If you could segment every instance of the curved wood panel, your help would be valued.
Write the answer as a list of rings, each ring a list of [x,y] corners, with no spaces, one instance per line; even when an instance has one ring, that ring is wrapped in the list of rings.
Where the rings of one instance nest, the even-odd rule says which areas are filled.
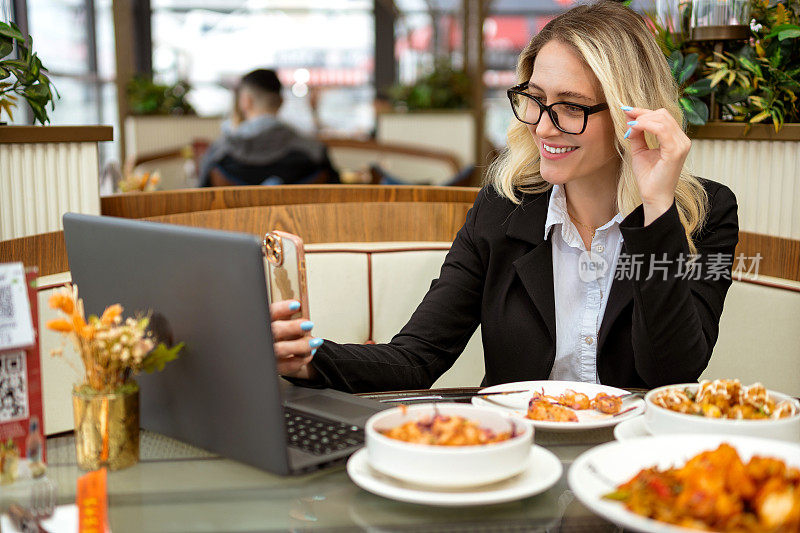
[[[471,187],[372,186],[368,185],[287,185],[274,187],[250,186],[192,189],[114,195],[101,198],[101,214],[129,218],[143,218],[189,212],[272,205],[360,202],[474,202],[479,189]]]
[[[371,203],[339,203],[249,207],[186,213],[146,218],[152,221],[197,227],[211,228],[250,233],[261,236],[268,231],[277,229],[297,234],[307,243],[404,241],[452,241],[464,222],[471,203],[445,203],[375,202]]]
[[[2,241],[0,241],[0,263],[9,262],[22,262],[26,267],[33,266],[38,266],[40,276],[44,276],[64,272],[69,270],[63,231],[58,231]]]
[[[800,240],[796,240],[746,232],[739,232],[739,242],[736,249],[736,255],[743,254],[745,258],[754,257],[760,254],[761,258],[757,274],[796,281],[800,281]]]

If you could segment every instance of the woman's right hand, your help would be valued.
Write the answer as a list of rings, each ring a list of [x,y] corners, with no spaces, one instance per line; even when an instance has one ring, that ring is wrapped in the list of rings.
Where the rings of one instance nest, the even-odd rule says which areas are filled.
[[[284,376],[305,379],[315,379],[316,371],[310,363],[317,348],[322,344],[323,340],[312,336],[310,332],[314,324],[304,318],[292,319],[291,316],[295,315],[300,308],[300,303],[295,300],[286,300],[270,304],[271,326],[278,373]]]

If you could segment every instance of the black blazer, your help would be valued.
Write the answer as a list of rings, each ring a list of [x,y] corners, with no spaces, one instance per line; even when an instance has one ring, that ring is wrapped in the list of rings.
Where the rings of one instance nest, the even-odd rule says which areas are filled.
[[[519,206],[499,196],[492,188],[483,188],[446,257],[439,276],[404,328],[388,344],[370,345],[339,344],[326,340],[311,362],[321,376],[314,384],[352,392],[427,388],[454,363],[480,323],[485,363],[484,386],[516,381],[548,379],[554,362],[556,330],[551,241],[542,239],[550,192],[525,195]],[[621,222],[622,253],[643,254],[642,275],[638,280],[614,278],[597,340],[597,372],[601,383],[621,387],[650,387],[697,380],[708,364],[717,336],[725,295],[731,283],[731,267],[738,238],[737,202],[731,190],[718,183],[702,179],[710,204],[704,227],[695,240],[701,277],[697,281],[676,276],[679,254],[689,255],[688,243],[675,205],[645,228],[641,205]],[[660,260],[671,259],[666,280],[661,273],[647,280],[652,257]],[[718,272],[706,279],[708,272]]]

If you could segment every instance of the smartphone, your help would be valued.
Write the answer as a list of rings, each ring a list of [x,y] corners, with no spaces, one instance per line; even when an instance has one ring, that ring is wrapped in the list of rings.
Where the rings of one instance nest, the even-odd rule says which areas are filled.
[[[301,308],[291,318],[310,318],[308,299],[303,242],[297,235],[280,231],[272,231],[265,235],[263,243],[265,266],[270,303],[292,299],[300,302]]]

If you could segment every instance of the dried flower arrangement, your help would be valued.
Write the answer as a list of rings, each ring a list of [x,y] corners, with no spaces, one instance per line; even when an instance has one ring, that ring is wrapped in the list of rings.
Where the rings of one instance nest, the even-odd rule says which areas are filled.
[[[85,380],[81,386],[97,392],[124,392],[125,388],[136,387],[132,377],[141,371],[151,372],[162,369],[166,363],[177,358],[184,342],[169,348],[161,342],[156,346],[148,329],[149,317],[129,317],[123,320],[122,315],[123,308],[118,303],[107,307],[100,318],[93,315],[86,319],[82,299],[78,298],[78,287],[65,288],[50,296],[49,306],[61,312],[65,317],[47,321],[47,328],[63,334],[72,340],[83,362],[85,373]],[[60,355],[60,350],[54,350],[54,355]]]
[[[145,172],[144,174],[138,175],[131,174],[126,176],[119,181],[117,185],[119,191],[123,193],[132,192],[150,192],[156,190],[161,178],[159,172]]]
[[[5,443],[0,440],[0,484],[6,484],[11,483],[15,480],[17,473],[17,467],[20,455],[20,453],[12,439],[8,439]]]

